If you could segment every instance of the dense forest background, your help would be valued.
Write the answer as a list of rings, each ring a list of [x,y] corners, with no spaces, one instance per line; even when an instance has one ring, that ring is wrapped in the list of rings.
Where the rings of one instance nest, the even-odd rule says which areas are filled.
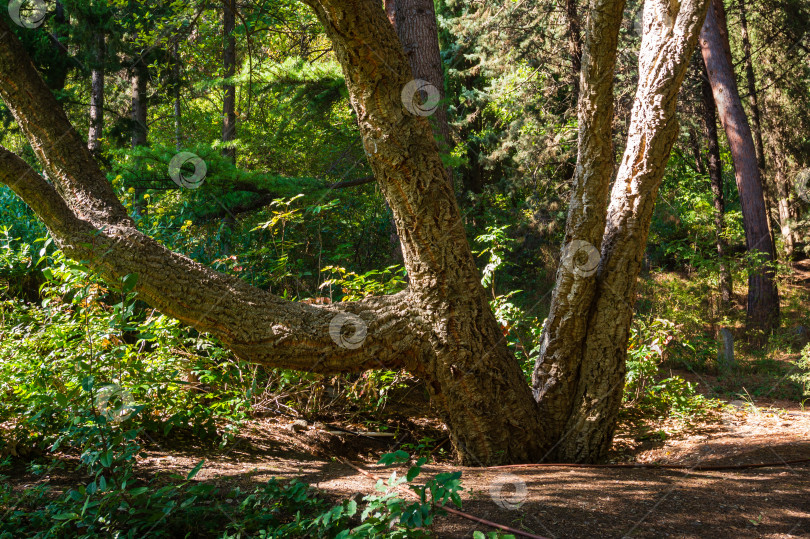
[[[220,1],[61,0],[53,2],[12,2],[0,14],[12,29],[141,231],[175,252],[287,299],[324,305],[401,292],[410,282],[393,216],[368,164],[377,144],[363,141],[341,67],[317,16],[300,2],[224,0]],[[415,389],[425,403],[419,379],[403,369],[334,375],[273,368],[241,360],[215,337],[166,316],[138,298],[135,274],[112,283],[57,249],[44,224],[7,186],[0,184],[0,456],[52,471],[58,460],[46,456],[63,451],[77,455],[92,481],[55,500],[44,493],[29,493],[31,505],[0,533],[21,525],[40,530],[53,513],[60,523],[80,523],[87,532],[152,523],[153,513],[209,492],[133,489],[132,466],[147,438],[185,437],[228,447],[248,422],[265,413],[287,420],[325,421],[352,430],[399,430],[399,398]],[[802,0],[726,1],[729,54],[753,137],[775,260],[769,263],[748,248],[731,144],[716,113],[700,50],[696,50],[677,99],[680,128],[657,197],[633,309],[621,423],[668,436],[660,421],[675,421],[680,429],[711,414],[723,399],[781,398],[803,403],[810,395],[809,318],[810,264],[810,4]],[[427,108],[491,307],[506,341],[530,383],[560,263],[578,148],[577,112],[586,4],[575,0],[514,2],[435,0],[435,18],[441,65],[437,101],[414,98]],[[617,167],[625,148],[638,80],[643,1],[627,1],[619,35],[612,129]],[[749,274],[771,272],[780,291],[774,322],[750,324]],[[42,173],[32,145],[8,109],[0,101],[0,143]],[[450,459],[440,426],[405,438],[408,453]],[[253,500],[286,500],[283,513],[310,495],[276,484]],[[251,531],[268,525],[244,507],[236,518]],[[99,524],[122,500],[137,511]],[[409,0],[390,10],[420,10],[419,2]],[[0,510],[15,493],[0,485]],[[433,479],[451,492],[455,478]],[[346,504],[334,521],[352,516]]]

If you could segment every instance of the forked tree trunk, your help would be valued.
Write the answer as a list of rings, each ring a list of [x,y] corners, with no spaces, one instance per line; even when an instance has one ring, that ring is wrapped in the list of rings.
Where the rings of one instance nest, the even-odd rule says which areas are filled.
[[[224,156],[229,157],[235,165],[236,159],[236,149],[231,145],[236,136],[236,118],[235,107],[236,101],[235,86],[231,79],[235,76],[236,53],[236,44],[234,35],[236,16],[236,0],[223,0],[224,5],[223,16],[223,77],[229,81],[224,85],[222,139],[226,146],[222,152]]]
[[[464,463],[476,465],[498,462],[540,459],[546,452],[543,423],[518,364],[508,348],[488,304],[467,240],[454,193],[448,184],[429,122],[423,117],[411,115],[402,103],[402,89],[409,83],[411,69],[381,6],[372,0],[308,0],[332,42],[343,69],[366,148],[376,148],[368,154],[373,172],[394,214],[410,281],[410,292],[424,322],[431,360],[424,365],[422,374],[433,399],[443,412],[454,444]],[[398,2],[397,11],[398,29],[404,7]]]
[[[760,179],[760,172],[751,131],[743,109],[730,60],[725,28],[720,26],[724,20],[722,0],[713,0],[700,36],[701,49],[721,122],[726,133],[734,162],[736,180],[741,202],[748,253],[760,256],[764,264],[750,270],[748,286],[748,327],[768,333],[779,323],[779,298],[772,265],[775,259],[771,234],[768,224],[766,207]]]
[[[91,70],[91,90],[90,113],[90,123],[88,137],[88,148],[93,155],[97,156],[100,151],[100,139],[103,135],[104,111],[104,80],[105,72],[104,67],[106,52],[104,33],[99,31],[94,36],[94,64]]]
[[[700,73],[702,96],[703,127],[708,149],[708,169],[715,210],[714,216],[716,244],[719,266],[719,281],[720,311],[723,316],[729,313],[732,295],[732,283],[730,270],[726,259],[727,243],[725,237],[725,211],[724,188],[722,173],[722,163],[718,137],[716,108],[704,61],[700,58]]]
[[[447,421],[453,443],[463,463],[477,465],[540,460],[553,453],[567,460],[590,461],[601,458],[610,444],[622,389],[625,351],[635,286],[658,185],[676,133],[675,101],[702,19],[704,1],[684,1],[672,14],[668,0],[652,0],[645,21],[647,30],[640,60],[641,79],[626,152],[605,223],[604,212],[612,167],[610,139],[599,139],[613,118],[598,116],[589,99],[609,108],[612,97],[596,90],[610,88],[623,3],[594,0],[587,47],[582,74],[599,76],[583,84],[581,116],[596,132],[580,126],[579,199],[573,201],[576,233],[596,209],[606,230],[597,280],[588,278],[578,258],[567,255],[562,282],[575,297],[588,282],[591,301],[574,303],[556,294],[557,329],[570,319],[589,313],[576,351],[551,339],[545,348],[576,353],[577,372],[563,382],[573,395],[556,391],[568,405],[543,401],[557,415],[542,417],[516,360],[509,351],[482,289],[453,192],[447,183],[429,121],[405,110],[400,93],[411,77],[407,61],[380,5],[373,0],[308,0],[328,34],[341,64],[366,147],[375,147],[369,158],[378,182],[395,215],[410,281],[410,290],[393,296],[319,307],[285,301],[233,277],[222,275],[168,250],[136,229],[110,186],[5,22],[0,18],[0,95],[42,162],[53,187],[15,155],[0,147],[0,181],[11,186],[41,217],[68,256],[86,261],[110,280],[137,272],[139,297],[167,314],[214,334],[243,359],[273,366],[318,372],[353,372],[374,368],[405,367],[423,379]],[[363,331],[345,334],[341,331],[347,318]],[[559,373],[550,362],[547,381]],[[557,332],[556,338],[566,340],[571,334]],[[605,181],[592,187],[584,180]],[[605,56],[599,44],[610,47]]]
[[[707,0],[684,1],[674,5],[667,0],[647,0],[644,12],[644,35],[639,56],[639,81],[625,153],[612,190],[604,231],[569,227],[551,313],[544,329],[541,353],[535,372],[535,387],[542,409],[547,412],[557,439],[554,456],[565,461],[591,462],[603,458],[610,448],[623,393],[627,342],[632,319],[637,278],[640,271],[654,205],[666,163],[677,136],[676,101],[706,10]],[[622,13],[623,3],[597,7],[593,2],[583,61],[583,88],[580,109],[580,159],[568,219],[581,224],[591,215],[602,215],[604,201],[601,197],[610,182],[606,158],[602,175],[587,182],[579,177],[584,168],[583,150],[590,147],[582,122],[594,119],[585,75],[593,66],[594,53],[609,54],[615,59],[615,45],[598,47],[592,42],[590,25],[599,24],[599,14],[608,17],[611,38],[618,33],[616,18],[608,14],[615,9]],[[613,117],[596,115],[597,120],[609,123]],[[609,107],[606,96],[602,96],[602,107]],[[595,250],[595,243],[601,243],[601,252]]]

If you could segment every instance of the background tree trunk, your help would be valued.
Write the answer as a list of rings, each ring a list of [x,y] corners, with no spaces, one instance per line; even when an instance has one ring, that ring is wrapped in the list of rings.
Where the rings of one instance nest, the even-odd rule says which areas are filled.
[[[566,0],[566,21],[568,29],[569,53],[571,57],[572,86],[573,90],[573,105],[576,106],[579,98],[579,82],[582,65],[582,47],[581,24],[578,12],[578,0]]]
[[[727,244],[724,234],[725,228],[725,213],[724,184],[722,174],[722,163],[717,128],[717,119],[716,108],[704,61],[701,57],[700,64],[700,80],[701,78],[703,124],[708,150],[708,169],[715,210],[715,232],[719,266],[719,282],[720,310],[721,314],[729,313],[732,295],[732,280],[730,271],[726,260]]]
[[[760,178],[766,206],[766,214],[768,218],[769,229],[772,235],[772,240],[775,232],[774,221],[775,210],[774,199],[767,178],[766,160],[762,136],[761,117],[751,50],[751,44],[749,36],[745,0],[738,0],[742,45],[749,102],[751,110],[751,124],[757,161],[760,171]]]
[[[173,46],[172,62],[173,98],[174,100],[173,109],[175,136],[175,145],[178,152],[182,150],[182,122],[181,99],[181,84],[179,48],[177,42]]]
[[[103,135],[104,113],[104,86],[105,68],[104,68],[106,52],[105,39],[104,33],[99,31],[94,36],[94,64],[91,69],[90,124],[88,136],[88,148],[94,156],[98,156],[100,149],[100,139]]]
[[[772,239],[767,219],[767,213],[760,178],[760,173],[751,131],[740,100],[732,65],[729,60],[726,32],[720,25],[724,19],[722,1],[713,0],[700,36],[701,49],[721,122],[725,130],[735,165],[735,174],[741,202],[748,251],[753,254],[759,254],[766,265],[752,270],[749,275],[748,306],[748,327],[769,333],[779,322],[779,298],[772,264],[775,259]]]
[[[236,43],[234,34],[236,17],[236,0],[223,0],[224,5],[223,16],[223,78],[230,80],[235,76],[236,54]],[[235,86],[232,81],[224,84],[222,140],[226,145],[230,145],[236,138],[236,114],[235,110],[236,100]],[[230,158],[235,165],[236,162],[236,149],[232,147],[227,147],[222,150],[223,155]]]
[[[148,66],[144,58],[141,54],[135,60],[132,67],[131,84],[131,108],[132,130],[131,139],[132,149],[141,146],[147,146],[148,126]],[[134,201],[135,212],[139,215],[145,215],[148,207],[143,196],[147,190],[139,186],[135,186]]]

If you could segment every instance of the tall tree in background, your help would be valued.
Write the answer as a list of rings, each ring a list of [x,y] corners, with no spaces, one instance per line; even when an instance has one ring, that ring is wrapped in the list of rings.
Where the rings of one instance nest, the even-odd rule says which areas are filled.
[[[773,243],[768,222],[759,165],[750,127],[741,102],[730,56],[722,0],[712,0],[700,38],[701,49],[719,116],[728,140],[734,163],[736,180],[741,203],[747,248],[750,254],[758,256],[763,262],[749,272],[747,313],[749,328],[768,332],[779,323],[779,297],[776,285],[774,264],[775,258]]]
[[[236,0],[223,0],[224,7],[223,12],[223,76],[226,81],[223,87],[224,94],[223,105],[222,142],[226,145],[223,149],[223,154],[231,159],[235,165],[236,159],[236,150],[232,144],[236,137],[236,90],[233,80],[236,64],[236,41],[234,32],[236,19]]]
[[[98,155],[100,148],[100,139],[103,135],[104,116],[105,66],[106,53],[105,36],[103,31],[99,28],[94,31],[93,38],[93,61],[91,69],[90,119],[90,124],[88,136],[88,148],[93,155]]]

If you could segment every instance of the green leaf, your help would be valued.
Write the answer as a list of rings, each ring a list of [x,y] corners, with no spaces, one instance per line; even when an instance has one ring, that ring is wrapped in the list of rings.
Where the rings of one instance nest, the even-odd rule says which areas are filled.
[[[127,294],[133,290],[137,283],[138,275],[133,273],[126,275],[122,280],[123,282],[122,293]]]
[[[194,478],[200,470],[202,467],[206,459],[202,459],[188,474],[186,478],[186,480],[190,480]]]
[[[380,464],[388,466],[401,463],[405,463],[410,459],[410,455],[406,452],[402,450],[397,450],[396,452],[384,454],[378,462]]]

